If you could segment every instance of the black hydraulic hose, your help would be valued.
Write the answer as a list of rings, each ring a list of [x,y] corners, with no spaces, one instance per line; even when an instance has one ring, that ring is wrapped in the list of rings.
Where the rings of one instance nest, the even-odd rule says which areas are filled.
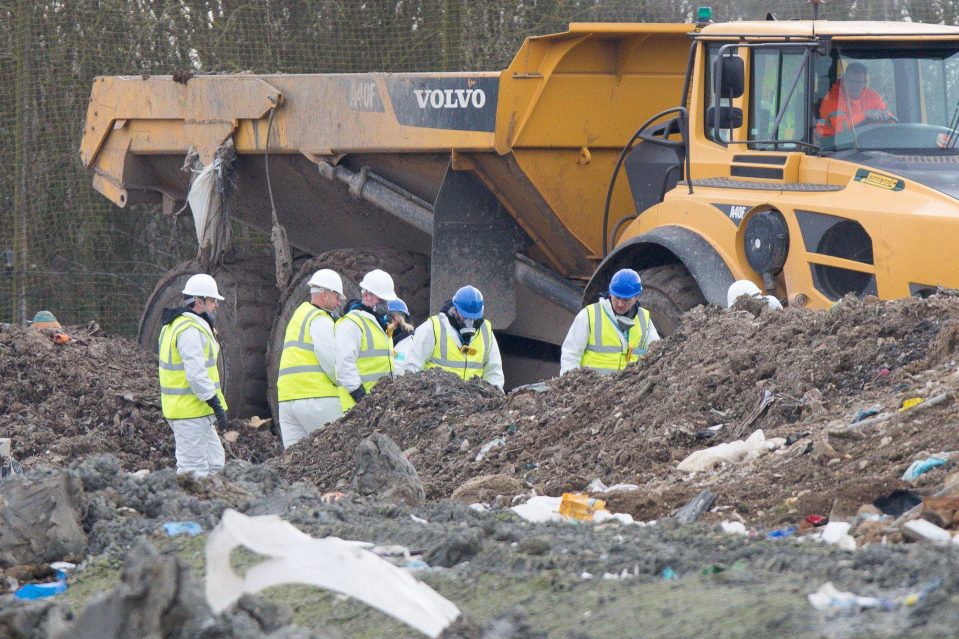
[[[604,206],[602,250],[603,258],[608,255],[608,230],[609,212],[612,194],[618,174],[636,139],[640,137],[645,129],[652,123],[666,115],[677,111],[681,117],[681,133],[685,138],[687,133],[685,123],[686,107],[675,107],[656,114],[650,118],[635,132],[621,152],[610,181]],[[669,136],[668,130],[663,134]],[[685,154],[688,161],[688,152]],[[670,126],[667,121],[666,126]],[[637,211],[637,215],[642,212]]]

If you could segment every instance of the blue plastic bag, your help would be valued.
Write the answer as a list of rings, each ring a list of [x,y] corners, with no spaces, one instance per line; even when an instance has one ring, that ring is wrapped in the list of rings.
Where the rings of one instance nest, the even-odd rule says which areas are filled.
[[[65,592],[67,589],[66,574],[61,570],[56,571],[57,581],[37,584],[26,584],[14,592],[15,597],[19,599],[32,600],[44,598],[56,595]]]
[[[767,539],[781,539],[789,537],[793,535],[798,529],[794,526],[790,526],[788,527],[771,531],[767,535]]]
[[[202,528],[198,523],[191,521],[184,521],[180,522],[167,522],[163,524],[163,528],[168,536],[173,537],[183,534],[187,534],[191,536],[196,536],[202,532]]]
[[[945,464],[947,460],[939,457],[929,457],[929,458],[913,462],[902,476],[902,480],[913,481],[923,474],[936,467]]]

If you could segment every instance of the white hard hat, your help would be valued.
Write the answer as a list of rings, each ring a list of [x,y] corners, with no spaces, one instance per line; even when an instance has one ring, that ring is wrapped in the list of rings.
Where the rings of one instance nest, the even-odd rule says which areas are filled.
[[[737,280],[729,288],[727,292],[727,308],[731,307],[739,297],[745,295],[751,297],[761,297],[762,293],[756,284],[749,280]]]
[[[394,283],[392,277],[387,273],[380,269],[374,269],[365,275],[359,285],[362,290],[366,290],[382,300],[389,301],[397,298],[394,288]]]
[[[219,294],[216,282],[212,276],[203,273],[191,276],[187,281],[182,292],[184,295],[196,297],[213,298],[221,301],[225,299]]]
[[[337,292],[340,296],[344,296],[342,280],[340,275],[331,269],[322,269],[317,271],[313,274],[308,282],[312,293],[320,292],[312,289],[323,289]]]

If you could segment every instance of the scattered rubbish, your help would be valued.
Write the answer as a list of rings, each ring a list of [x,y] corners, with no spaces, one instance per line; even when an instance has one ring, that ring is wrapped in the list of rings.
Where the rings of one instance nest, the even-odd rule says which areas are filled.
[[[630,484],[622,483],[606,486],[599,478],[594,478],[586,487],[586,493],[603,493],[610,492],[631,491],[638,490],[639,486],[636,484]]]
[[[719,524],[724,533],[746,536],[748,533],[744,523],[737,521],[724,521]]]
[[[863,609],[874,609],[891,610],[897,607],[896,602],[890,600],[873,597],[858,596],[850,592],[840,591],[834,587],[831,582],[825,582],[817,592],[808,595],[809,602],[816,610],[832,612],[853,612]]]
[[[411,556],[411,551],[406,546],[398,545],[379,545],[371,548],[369,551],[381,557],[403,557],[408,560]]]
[[[945,464],[947,460],[943,458],[935,456],[913,462],[903,474],[902,479],[906,481],[914,481],[923,474],[934,468]]]
[[[272,418],[263,419],[258,416],[254,415],[247,420],[246,424],[247,428],[258,429],[264,426],[270,425],[272,422]]]
[[[717,574],[721,573],[725,571],[725,567],[720,565],[712,564],[705,567],[700,571],[703,576],[708,576],[713,574]]]
[[[709,439],[715,436],[716,432],[708,429],[704,429],[695,432],[694,437],[699,440],[704,440]]]
[[[412,514],[410,514],[410,517],[412,521],[422,524],[429,524],[429,521],[427,520]]]
[[[491,450],[496,447],[505,445],[505,439],[501,437],[497,437],[483,445],[475,457],[475,461],[482,461]]]
[[[486,504],[482,503],[473,503],[468,505],[470,509],[476,512],[484,512],[490,509]]]
[[[71,341],[71,336],[65,333],[60,331],[53,332],[52,339],[56,345],[63,345]]]
[[[511,510],[525,520],[535,523],[540,523],[552,521],[560,521],[565,519],[564,515],[559,514],[560,497],[538,496],[534,496],[525,502],[512,507]]]
[[[146,477],[150,474],[150,469],[140,469],[130,474],[134,479],[142,479]]]
[[[717,432],[724,428],[724,424],[722,423],[711,426],[707,428],[707,430],[715,432]]]
[[[412,571],[419,570],[429,569],[430,567],[428,563],[421,559],[415,558],[407,561],[405,565],[405,568]]]
[[[857,545],[855,540],[852,536],[848,534],[852,523],[839,521],[829,521],[826,525],[822,527],[819,539],[824,542],[838,547],[844,550],[852,551],[856,549]]]
[[[745,440],[739,440],[727,443],[722,443],[712,447],[694,452],[680,462],[676,469],[685,472],[697,472],[709,470],[722,463],[738,463],[757,458],[771,450],[775,450],[785,444],[785,438],[774,438],[766,440],[762,430],[758,429]]]
[[[14,596],[19,599],[28,600],[35,600],[50,597],[67,591],[67,574],[76,568],[75,564],[67,562],[57,562],[50,565],[55,571],[56,577],[55,581],[43,583],[32,583],[23,585],[14,592]],[[69,566],[69,570],[65,569]]]
[[[683,525],[695,522],[701,515],[712,507],[716,500],[716,495],[707,489],[702,491],[695,497],[673,514],[672,519]]]
[[[606,501],[595,498],[591,498],[587,493],[563,493],[559,507],[559,513],[564,516],[582,521],[592,521],[594,513],[605,509]]]
[[[665,580],[673,580],[678,579],[678,575],[674,569],[670,567],[666,567],[662,572],[662,578]]]
[[[891,371],[887,368],[881,368],[877,373],[870,381],[871,384],[879,380],[880,378],[889,376]]]
[[[195,536],[202,533],[202,527],[198,523],[191,521],[182,521],[178,522],[167,522],[162,525],[167,536],[174,537],[185,534],[191,536]]]
[[[331,492],[324,493],[321,497],[321,501],[328,504],[337,502],[343,499],[347,496],[345,492],[339,491],[329,491]]]
[[[791,446],[800,440],[811,435],[807,432],[791,434],[786,438],[785,442],[785,446]]]
[[[810,514],[804,520],[814,527],[819,527],[824,526],[828,523],[828,519],[822,515],[814,514]]]
[[[917,593],[913,593],[906,596],[902,602],[907,606],[913,606],[919,603],[928,597],[928,595],[937,589],[942,585],[941,579],[937,578],[928,583]]]
[[[797,529],[795,526],[791,526],[783,528],[774,530],[767,533],[766,538],[769,539],[782,539],[790,537],[796,533]]]
[[[903,400],[899,408],[899,412],[903,412],[917,406],[925,401],[925,399],[921,397],[914,397]]]
[[[49,311],[43,310],[37,312],[32,320],[27,321],[33,329],[58,329],[62,328],[56,317]]]
[[[372,544],[330,537],[315,539],[274,515],[250,517],[228,508],[218,525],[210,534],[206,548],[206,597],[214,613],[220,613],[237,601],[244,593],[254,594],[267,587],[287,583],[300,583],[318,586],[359,600],[434,638],[461,614],[458,607],[406,572],[367,550]],[[243,576],[237,575],[231,564],[231,554],[239,545],[268,558],[247,569]]]
[[[590,580],[594,577],[593,576],[592,574],[586,571],[584,571],[580,574],[580,578],[584,580]]]
[[[942,496],[931,496],[923,498],[922,518],[935,524],[943,528],[955,528],[954,524],[959,522],[956,518],[956,513],[959,512],[959,495],[944,495]]]
[[[948,531],[924,519],[916,519],[907,522],[901,526],[901,530],[906,537],[916,541],[923,541],[939,545],[944,545],[950,543],[952,539],[952,534]]]
[[[922,503],[922,498],[916,491],[897,489],[887,495],[879,498],[873,501],[873,505],[882,512],[893,517],[898,517]]]
[[[881,407],[874,406],[866,409],[862,409],[857,412],[851,422],[853,424],[860,422],[870,417],[877,415],[881,412]]]

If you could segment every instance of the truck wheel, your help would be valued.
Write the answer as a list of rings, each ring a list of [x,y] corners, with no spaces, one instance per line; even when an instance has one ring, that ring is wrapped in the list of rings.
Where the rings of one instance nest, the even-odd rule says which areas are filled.
[[[225,300],[219,307],[215,324],[221,346],[220,374],[230,417],[239,418],[267,414],[269,407],[267,400],[266,351],[269,334],[279,295],[274,278],[274,263],[272,258],[256,256],[219,267],[212,273]],[[183,286],[188,278],[200,269],[198,262],[190,261],[181,264],[166,274],[157,285],[148,300],[140,321],[138,340],[143,348],[153,353],[157,353],[161,314],[164,308],[181,306]]]
[[[378,268],[385,270],[393,277],[397,293],[407,304],[411,313],[411,322],[415,325],[427,318],[429,311],[429,279],[430,269],[428,257],[420,254],[389,249],[373,250],[337,249],[322,254],[305,262],[295,274],[280,300],[279,310],[274,319],[267,354],[268,397],[275,424],[279,428],[276,389],[277,374],[287,325],[297,306],[309,299],[308,280],[315,271],[324,268],[330,268],[339,273],[343,279],[344,291],[348,299],[360,298],[358,283],[368,271]]]
[[[651,319],[659,334],[664,337],[671,335],[679,325],[679,319],[682,314],[698,305],[707,303],[697,283],[683,264],[668,264],[649,268],[640,271],[643,290],[638,303],[650,312]]]

